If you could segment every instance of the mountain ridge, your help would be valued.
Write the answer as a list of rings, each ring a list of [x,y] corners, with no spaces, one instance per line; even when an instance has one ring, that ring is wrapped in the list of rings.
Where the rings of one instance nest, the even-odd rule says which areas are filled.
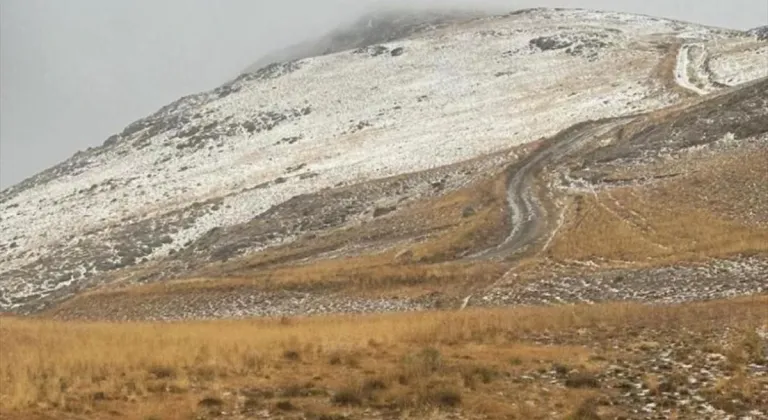
[[[371,223],[399,212],[398,204],[440,198],[481,180],[478,174],[511,163],[498,156],[530,153],[527,147],[583,121],[640,114],[681,104],[764,77],[766,44],[736,32],[635,15],[579,10],[533,9],[485,19],[471,19],[417,33],[410,38],[267,66],[245,74],[213,90],[184,97],[135,122],[103,143],[0,193],[2,235],[0,239],[0,310],[38,311],[73,294],[114,282],[119,284],[188,276],[200,267],[189,266],[198,253],[223,249],[210,263],[218,264],[220,258],[238,259],[288,245],[305,237]],[[289,207],[320,191],[337,191],[351,187],[342,206],[333,206],[324,198],[297,213]],[[358,188],[367,189],[378,180],[401,176],[409,180],[407,188],[395,187],[396,193],[376,192],[357,199]],[[316,220],[301,211],[325,214]],[[250,237],[236,235],[239,230],[253,233]],[[220,232],[234,232],[231,242]]]
[[[403,39],[413,35],[455,22],[464,21],[489,15],[486,13],[467,9],[453,10],[430,10],[416,11],[408,9],[391,8],[368,12],[353,21],[317,38],[295,44],[269,53],[244,70],[243,73],[251,73],[272,64],[331,54],[343,51],[368,47],[377,44],[386,43]]]

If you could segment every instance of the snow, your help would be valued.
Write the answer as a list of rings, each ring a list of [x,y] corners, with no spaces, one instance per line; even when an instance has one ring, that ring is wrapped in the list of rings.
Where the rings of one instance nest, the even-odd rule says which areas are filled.
[[[697,86],[691,79],[692,73],[699,68],[704,59],[698,54],[698,60],[691,61],[691,51],[694,46],[691,44],[683,44],[680,49],[677,58],[677,62],[675,72],[675,80],[680,86],[697,94],[701,95],[705,95],[709,92]]]
[[[181,140],[174,129],[154,136],[143,149],[131,148],[132,139],[91,158],[80,173],[55,179],[14,195],[1,204],[0,245],[15,242],[17,246],[0,254],[0,289],[16,297],[62,287],[39,278],[36,284],[14,271],[36,263],[38,257],[75,244],[81,236],[105,243],[126,222],[153,218],[213,198],[224,198],[219,208],[195,219],[191,226],[172,232],[173,243],[155,249],[150,258],[160,258],[216,227],[240,224],[295,196],[346,183],[359,182],[451,164],[549,136],[582,120],[625,115],[671,105],[678,97],[658,90],[660,83],[647,80],[660,58],[658,49],[634,47],[662,34],[712,36],[714,30],[643,16],[578,10],[562,11],[542,10],[525,14],[476,20],[385,45],[390,49],[404,47],[404,54],[395,57],[388,53],[375,56],[345,52],[302,60],[298,69],[276,78],[235,82],[242,89],[221,98],[211,93],[195,96],[164,110],[165,115],[200,115],[181,129],[218,123],[246,124],[268,111],[288,115],[270,130],[251,134],[242,129],[210,141],[212,147],[189,152],[175,147]],[[711,61],[718,77],[740,83],[763,74],[759,64],[766,58],[764,46],[758,55],[740,51],[733,60],[726,50]],[[530,39],[564,33],[575,41],[585,33],[597,33],[607,46],[590,52],[591,58],[558,50],[540,51],[529,46]],[[689,60],[686,45],[679,56],[675,79],[684,87],[705,94],[688,79]],[[88,189],[111,180],[119,187]],[[286,168],[307,164],[300,172],[288,175]],[[293,144],[280,143],[283,138],[302,136]],[[314,172],[315,178],[301,180],[295,175]],[[290,114],[307,106],[312,111],[305,115]],[[362,122],[370,124],[357,132],[353,127]],[[271,182],[267,187],[243,191],[254,186]],[[283,176],[287,182],[272,182]]]
[[[748,41],[730,44],[719,45],[710,62],[711,69],[715,75],[715,81],[729,86],[733,86],[741,84],[764,77],[768,77],[768,41]]]

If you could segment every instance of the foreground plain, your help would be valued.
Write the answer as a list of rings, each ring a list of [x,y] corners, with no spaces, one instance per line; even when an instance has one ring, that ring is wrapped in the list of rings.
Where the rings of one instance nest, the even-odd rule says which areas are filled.
[[[666,306],[614,304],[436,312],[403,314],[174,323],[87,323],[4,317],[0,323],[0,416],[5,419],[97,419],[290,418],[332,419],[353,418],[511,418],[528,419],[669,418],[725,418],[729,415],[763,418],[768,414],[768,345],[768,296]]]

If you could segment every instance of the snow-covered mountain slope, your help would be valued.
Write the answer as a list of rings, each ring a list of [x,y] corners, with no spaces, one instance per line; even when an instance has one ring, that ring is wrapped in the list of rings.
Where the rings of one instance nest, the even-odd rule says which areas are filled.
[[[213,229],[246,223],[295,196],[346,185],[448,165],[540,139],[584,120],[635,114],[680,102],[687,91],[669,88],[671,80],[699,95],[767,75],[765,44],[745,34],[642,16],[588,11],[540,9],[482,18],[419,32],[389,43],[271,65],[244,75],[212,91],[185,97],[134,123],[105,142],[0,193],[0,311],[34,307],[48,298],[60,297],[97,284],[121,269],[160,260],[189,247]],[[691,45],[716,52],[710,60],[690,57]],[[698,87],[697,77],[704,67],[711,83]],[[291,234],[274,238],[274,245],[292,240]]]
[[[400,9],[389,9],[366,14],[353,22],[349,25],[333,31],[318,39],[314,39],[272,52],[262,57],[248,68],[245,73],[252,72],[274,63],[297,60],[340,52],[403,39],[417,34],[471,19],[489,15],[485,12],[464,10],[427,10],[419,11]]]

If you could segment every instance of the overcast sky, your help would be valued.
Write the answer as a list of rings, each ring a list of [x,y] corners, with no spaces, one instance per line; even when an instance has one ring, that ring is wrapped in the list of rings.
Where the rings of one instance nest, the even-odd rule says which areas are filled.
[[[262,54],[325,32],[371,7],[392,2],[368,0],[0,0],[0,188],[8,187],[91,146],[96,146],[131,122],[147,115],[183,95],[213,88],[235,76]],[[533,6],[580,7],[626,11],[680,19],[717,26],[744,29],[768,24],[768,0],[588,0],[541,1],[489,0],[464,2],[474,7],[480,4],[498,6],[509,10]],[[410,0],[407,4],[438,5],[446,1]]]

